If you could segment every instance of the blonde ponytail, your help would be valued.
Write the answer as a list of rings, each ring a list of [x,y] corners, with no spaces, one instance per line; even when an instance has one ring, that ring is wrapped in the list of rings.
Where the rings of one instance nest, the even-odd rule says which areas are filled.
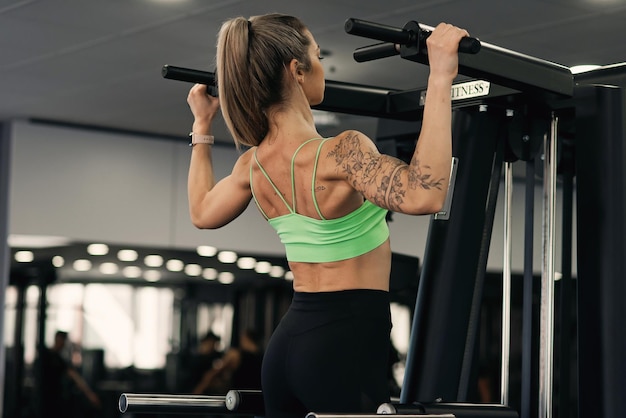
[[[216,77],[223,116],[237,146],[257,146],[268,132],[269,124],[266,112],[270,107],[281,106],[285,97],[285,68],[293,58],[304,64],[306,71],[311,67],[308,52],[310,40],[306,35],[306,27],[298,18],[280,14],[269,14],[253,17],[249,20],[242,17],[233,18],[222,25],[218,36]]]

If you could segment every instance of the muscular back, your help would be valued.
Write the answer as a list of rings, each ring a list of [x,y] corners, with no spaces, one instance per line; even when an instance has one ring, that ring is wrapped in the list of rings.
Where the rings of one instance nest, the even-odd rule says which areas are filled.
[[[320,142],[313,141],[305,145],[298,153],[294,161],[295,207],[297,213],[316,219],[320,217],[314,205],[312,193],[314,193],[322,216],[327,219],[335,219],[346,215],[356,210],[363,204],[364,196],[349,183],[347,173],[337,157],[337,147],[342,146],[338,136],[325,142],[320,151],[314,185],[312,181],[316,155]],[[294,288],[299,291],[327,291],[356,288],[369,288],[386,290],[388,286],[390,249],[388,240],[376,249],[352,259],[323,263],[313,263],[291,262],[290,266],[295,277]],[[259,145],[256,158],[274,183],[284,199],[290,206],[294,206],[291,185],[291,158],[301,142],[281,144],[277,142]],[[288,214],[289,210],[251,157],[253,187],[258,203],[265,214],[270,218]]]

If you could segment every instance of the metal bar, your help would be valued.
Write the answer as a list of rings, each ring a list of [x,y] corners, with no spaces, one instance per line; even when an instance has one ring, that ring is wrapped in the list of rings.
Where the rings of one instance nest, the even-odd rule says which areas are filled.
[[[262,391],[258,390],[231,390],[227,392],[225,400],[227,409],[230,411],[235,411],[241,413],[254,413],[254,415],[265,415],[264,400]]]
[[[531,418],[531,411],[535,410],[531,405],[531,393],[534,387],[532,379],[533,339],[533,284],[534,276],[533,272],[534,224],[535,182],[535,160],[533,159],[526,162],[525,197],[524,242],[524,270],[522,318],[522,359],[521,382],[522,386],[521,391],[521,409],[520,414],[521,418]]]
[[[353,35],[402,45],[417,41],[417,34],[408,31],[401,28],[391,26],[354,18],[350,18],[345,21],[344,26],[346,33]]]
[[[326,80],[325,97],[322,103],[314,107],[315,109],[366,116],[380,116],[386,114],[387,104],[387,97],[389,93],[398,90],[380,88],[341,82]],[[170,65],[164,65],[161,72],[163,78],[178,81],[203,84],[207,85],[211,89],[210,94],[217,95],[215,84],[215,73]]]
[[[392,415],[396,417],[400,415],[427,414],[428,417],[435,416],[432,414],[451,414],[457,418],[519,418],[516,411],[506,406],[497,404],[480,404],[439,402],[421,403],[416,402],[410,404],[388,403],[384,403],[379,406],[377,410],[377,414],[382,415]]]
[[[552,414],[553,344],[554,312],[555,242],[556,170],[556,151],[558,118],[553,114],[551,123],[550,136],[546,135],[544,142],[544,176],[543,187],[542,254],[541,295],[540,318],[540,342],[539,365],[539,411],[538,418],[550,418]]]
[[[400,90],[349,83],[330,80],[326,80],[325,96],[323,102],[313,108],[319,110],[365,116],[380,117],[403,120],[418,120],[422,118],[426,88],[406,90]],[[504,99],[521,92],[480,80],[460,82],[453,86],[452,97],[454,109],[477,105],[498,98]],[[167,65],[162,68],[163,78],[179,81],[204,84],[213,83],[215,73]],[[472,90],[472,95],[462,89]]]
[[[558,97],[563,98],[573,96],[573,76],[569,68],[549,61],[526,55],[481,41],[481,50],[476,54],[459,54],[459,74],[486,80],[499,85],[532,94],[545,99]],[[402,58],[428,65],[428,58],[426,54],[413,51],[408,48],[403,48],[400,53]]]
[[[374,87],[349,83],[326,80],[325,96],[322,103],[314,107],[315,109],[356,115],[381,117],[386,115],[388,107],[388,95],[399,90]],[[204,84],[214,87],[215,75],[211,72],[168,65],[162,66],[162,76],[167,79],[186,82]]]
[[[570,416],[571,389],[570,391],[571,362],[572,322],[572,308],[573,304],[572,295],[572,242],[574,174],[573,157],[574,150],[573,145],[564,143],[561,149],[561,154],[562,202],[562,224],[561,245],[562,251],[560,289],[560,344],[558,352],[559,368],[559,395],[558,406],[559,416],[566,417]]]
[[[504,243],[503,266],[502,289],[502,336],[501,349],[502,353],[501,370],[501,405],[508,405],[509,401],[510,348],[510,337],[511,333],[510,326],[511,304],[511,232],[512,228],[511,223],[511,218],[513,187],[513,175],[511,162],[506,162],[504,173],[504,191],[505,195],[504,210]]]
[[[452,157],[448,188],[445,199],[443,207],[440,211],[434,214],[434,218],[438,220],[448,220],[450,216],[450,211],[454,194],[454,190],[456,181],[456,177],[458,165],[458,157]]]
[[[354,51],[353,57],[356,62],[363,62],[375,60],[388,57],[398,55],[400,50],[396,46],[396,44],[384,42],[359,48]]]
[[[330,80],[326,80],[325,87],[324,99],[322,103],[313,107],[314,109],[365,116],[385,117],[388,112],[388,95],[399,90],[374,87],[335,81]]]
[[[569,68],[558,64],[508,50],[497,46],[483,42],[480,52],[474,55],[468,54],[459,55],[459,73],[467,76],[481,78],[503,86],[531,93],[540,93],[544,92],[566,97],[573,97],[573,76]]]
[[[597,83],[601,80],[607,82],[607,84],[613,84],[614,79],[622,79],[626,78],[626,62],[625,62],[603,66],[588,72],[580,73],[573,76],[577,85],[586,84]]]
[[[425,45],[425,41],[433,31],[426,30],[421,27],[418,22],[412,21],[408,22],[403,28],[399,28],[353,18],[346,19],[344,26],[346,33],[354,35],[396,44],[401,47],[406,46],[413,48],[422,49]],[[481,49],[481,44],[478,39],[469,37],[464,37],[459,41],[458,51],[464,53],[476,53]]]
[[[204,84],[208,86],[215,86],[215,78],[214,73],[204,71],[169,65],[164,65],[162,68],[162,74],[163,78],[194,83]]]
[[[225,396],[185,395],[161,394],[144,394],[122,393],[119,399],[119,411],[123,413],[129,412],[136,413],[167,413],[190,414],[198,413],[205,414],[212,412],[228,412]]]
[[[573,97],[573,76],[569,68],[558,64],[509,50],[481,41],[480,51],[475,54],[459,54],[459,74],[484,79],[511,88],[521,90],[528,93],[548,94],[566,97]],[[373,39],[402,44],[407,35],[403,29],[370,23],[379,26],[370,31],[360,25],[357,32],[352,24],[352,30],[347,32]],[[401,49],[402,58],[428,65],[427,54],[422,53],[418,47],[408,47],[403,45]],[[422,24],[418,24],[422,30],[432,30],[432,28]],[[400,42],[396,42],[397,37]]]

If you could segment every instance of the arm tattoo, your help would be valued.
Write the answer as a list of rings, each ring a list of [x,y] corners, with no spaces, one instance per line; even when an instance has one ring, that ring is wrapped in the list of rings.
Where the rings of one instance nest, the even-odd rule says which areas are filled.
[[[418,158],[414,157],[411,162],[408,174],[409,187],[413,189],[420,187],[426,190],[429,190],[433,188],[440,190],[442,190],[444,184],[445,178],[431,179],[431,174],[424,172],[423,169],[428,170],[432,168],[425,164],[422,169]]]
[[[351,180],[352,186],[358,190],[371,189],[375,190],[370,199],[377,205],[387,207],[393,211],[398,211],[404,200],[407,188],[414,189],[420,187],[426,190],[436,189],[442,190],[444,179],[431,179],[430,166],[421,166],[418,159],[414,157],[409,166],[395,157],[386,156],[370,150],[363,151],[360,146],[360,141],[357,133],[349,133],[339,141],[335,148],[327,154],[327,158],[334,158],[337,165],[343,169]],[[404,184],[402,179],[405,173],[409,184]]]

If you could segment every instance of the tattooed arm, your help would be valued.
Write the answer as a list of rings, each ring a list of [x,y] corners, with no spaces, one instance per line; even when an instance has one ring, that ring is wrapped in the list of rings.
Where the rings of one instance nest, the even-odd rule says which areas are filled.
[[[334,141],[334,146],[327,156],[334,159],[339,174],[367,199],[379,206],[397,212],[417,215],[422,214],[433,213],[439,210],[443,204],[447,188],[448,178],[445,167],[438,167],[434,169],[430,165],[421,163],[416,153],[409,165],[394,157],[379,153],[374,144],[368,137],[358,131],[347,131],[336,137]],[[449,174],[450,165],[448,161],[447,168]]]
[[[328,157],[334,158],[338,171],[352,186],[369,200],[380,206],[396,212],[411,214],[420,214],[433,213],[441,210],[447,191],[452,158],[451,151],[452,134],[451,129],[451,87],[458,70],[458,44],[461,37],[469,35],[466,31],[447,24],[439,24],[427,40],[430,71],[421,131],[412,159],[408,165],[398,159],[380,154],[371,140],[361,133],[354,131],[347,131],[336,138],[333,149],[329,152]]]

